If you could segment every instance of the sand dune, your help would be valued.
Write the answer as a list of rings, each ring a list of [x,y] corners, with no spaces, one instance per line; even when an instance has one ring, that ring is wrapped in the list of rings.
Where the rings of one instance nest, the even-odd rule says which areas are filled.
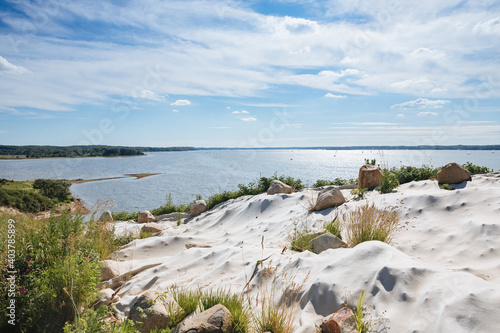
[[[242,292],[255,267],[257,260],[271,256],[263,265],[295,277],[295,282],[304,284],[294,306],[296,332],[315,332],[315,326],[324,317],[340,308],[345,294],[352,294],[353,301],[364,289],[369,312],[372,316],[385,318],[383,324],[393,332],[497,332],[500,322],[500,172],[487,175],[477,175],[469,182],[453,191],[439,189],[436,181],[414,182],[402,185],[395,192],[383,195],[371,191],[364,200],[355,201],[347,190],[341,190],[350,201],[337,209],[347,210],[368,201],[380,206],[396,206],[404,226],[394,238],[394,246],[378,242],[365,242],[353,248],[329,250],[317,255],[310,252],[297,253],[285,248],[289,246],[288,236],[294,227],[307,225],[314,230],[337,213],[332,209],[311,213],[307,213],[307,202],[313,190],[306,190],[288,195],[260,195],[243,197],[229,201],[179,226],[174,222],[160,222],[165,228],[159,236],[135,241],[113,255],[121,273],[155,265],[138,273],[123,285],[117,293],[122,297],[116,305],[120,316],[126,316],[137,295],[147,290],[162,291],[173,285],[200,288],[220,286]],[[250,296],[259,294],[259,287],[266,284],[266,271],[262,270],[249,284]],[[119,231],[137,228],[136,224],[119,222]],[[211,247],[185,248],[188,243]]]

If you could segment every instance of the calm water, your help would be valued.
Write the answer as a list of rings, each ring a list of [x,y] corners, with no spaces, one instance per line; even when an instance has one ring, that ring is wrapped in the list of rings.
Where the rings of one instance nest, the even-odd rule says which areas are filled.
[[[94,182],[72,185],[71,190],[74,195],[80,198],[90,207],[100,200],[112,199],[116,205],[112,210],[129,212],[159,207],[165,202],[166,194],[171,193],[175,203],[186,203],[192,201],[198,192],[205,198],[214,193],[226,190],[236,190],[239,183],[246,184],[260,176],[270,176],[276,173],[299,178],[306,184],[310,185],[318,179],[355,178],[365,158],[376,159],[379,164],[390,167],[404,165],[419,166],[425,164],[437,167],[450,162],[464,163],[468,161],[500,171],[500,151],[444,151],[409,151],[405,150],[371,151],[348,150],[344,151],[316,150],[213,151],[161,152],[150,153],[146,156],[129,157],[68,159],[10,160],[0,160],[0,178],[19,180],[28,180],[40,178],[85,179],[117,177],[133,173],[161,173],[161,174],[137,180],[132,178]]]

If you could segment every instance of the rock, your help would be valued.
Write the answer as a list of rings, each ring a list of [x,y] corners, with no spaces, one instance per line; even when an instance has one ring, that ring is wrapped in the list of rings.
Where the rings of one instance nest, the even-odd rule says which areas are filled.
[[[143,211],[138,214],[138,223],[145,223],[152,222],[156,222],[156,218],[148,211]]]
[[[108,210],[103,212],[99,219],[99,222],[112,222],[113,220],[112,213]]]
[[[191,204],[190,211],[190,215],[193,216],[199,215],[207,210],[207,205],[205,201],[203,200],[197,200]]]
[[[339,190],[335,188],[330,190],[320,192],[313,210],[318,211],[326,209],[332,207],[340,205],[346,202],[345,198],[340,190]]]
[[[142,232],[148,232],[155,233],[163,230],[163,227],[159,224],[154,222],[150,222],[143,225],[141,229]]]
[[[100,305],[108,305],[114,302],[118,301],[119,297],[117,296],[113,297],[115,292],[112,288],[107,288],[102,290],[101,289],[98,293],[97,298],[97,304]]]
[[[273,180],[270,185],[269,190],[268,188],[267,193],[269,195],[278,194],[285,193],[283,194],[288,194],[293,193],[293,189],[291,186],[287,185],[282,182],[278,180]]]
[[[327,232],[311,240],[309,244],[314,253],[318,254],[328,249],[344,248],[348,247],[346,243],[331,233]]]
[[[228,309],[221,304],[218,304],[203,312],[187,319],[177,326],[172,333],[222,333],[227,332],[233,320],[232,316]]]
[[[358,189],[366,188],[370,190],[376,188],[374,187],[380,186],[383,177],[383,173],[379,166],[375,166],[366,164],[361,167],[359,171],[358,184]]]
[[[440,169],[437,173],[437,177],[438,183],[443,184],[457,184],[471,179],[470,172],[462,166],[456,163],[450,163]]]
[[[120,273],[116,264],[115,261],[109,260],[106,260],[102,261],[102,280],[105,281],[112,279],[120,275]]]
[[[140,296],[139,296],[129,312],[128,319],[138,322],[142,322],[142,325],[136,325],[136,328],[141,332],[149,332],[156,328],[161,329],[165,328],[170,324],[171,320],[169,309],[171,307],[181,308],[169,295],[166,301],[160,300],[154,292],[150,291],[147,291]],[[145,319],[142,315],[146,315]],[[143,310],[139,310],[140,307]]]
[[[351,309],[347,307],[340,308],[340,310],[324,319],[321,325],[321,333],[358,333],[354,317],[354,313]]]

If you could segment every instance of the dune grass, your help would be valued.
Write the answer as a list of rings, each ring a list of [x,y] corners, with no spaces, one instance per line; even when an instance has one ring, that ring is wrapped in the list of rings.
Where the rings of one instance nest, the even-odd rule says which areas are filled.
[[[346,239],[344,240],[351,248],[363,242],[375,240],[384,242],[390,244],[393,236],[400,226],[399,224],[400,220],[395,208],[394,207],[378,208],[372,203],[367,203],[358,206],[353,210],[344,212],[341,216],[341,219],[345,229]]]

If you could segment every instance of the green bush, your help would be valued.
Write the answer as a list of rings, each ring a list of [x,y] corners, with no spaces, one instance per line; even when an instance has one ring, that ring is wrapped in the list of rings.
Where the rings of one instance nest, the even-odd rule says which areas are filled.
[[[483,166],[479,166],[471,163],[472,162],[468,162],[464,164],[463,163],[463,167],[468,170],[471,174],[483,174],[493,172],[493,170]]]
[[[324,227],[326,231],[334,235],[340,239],[342,239],[341,234],[342,228],[340,223],[336,216],[333,220],[325,224]]]
[[[49,198],[53,199],[57,199],[61,201],[65,201],[69,197],[70,193],[69,189],[71,185],[70,183],[64,180],[40,179],[36,179],[33,184],[33,188],[39,190],[41,194]]]
[[[86,310],[81,314],[80,318],[76,318],[72,324],[68,322],[64,328],[64,333],[140,333],[135,327],[135,325],[131,320],[126,320],[123,322],[109,322],[105,320],[112,316],[112,312],[107,306],[101,306],[96,310],[90,308]]]
[[[331,181],[327,180],[319,179],[311,186],[314,188],[333,185],[340,186],[355,184],[357,184],[358,180],[354,178],[350,179],[346,179],[336,178],[335,179]]]
[[[36,213],[47,210],[51,209],[55,205],[54,201],[40,194],[35,192],[31,192],[23,190],[8,190],[0,188],[0,206],[3,206],[16,208],[22,212],[29,213]]]
[[[421,167],[402,166],[398,168],[395,167],[390,169],[390,172],[394,174],[400,185],[408,182],[426,180],[436,178],[436,175],[439,168],[434,168],[424,165]]]
[[[387,169],[383,169],[383,175],[379,189],[381,193],[388,193],[399,186],[399,183],[397,178],[396,175]]]
[[[190,208],[190,205],[184,204],[178,205],[174,205],[173,202],[172,195],[169,193],[166,197],[166,203],[160,207],[155,209],[153,209],[150,211],[153,215],[158,216],[158,215],[167,214],[175,212],[189,212]]]

